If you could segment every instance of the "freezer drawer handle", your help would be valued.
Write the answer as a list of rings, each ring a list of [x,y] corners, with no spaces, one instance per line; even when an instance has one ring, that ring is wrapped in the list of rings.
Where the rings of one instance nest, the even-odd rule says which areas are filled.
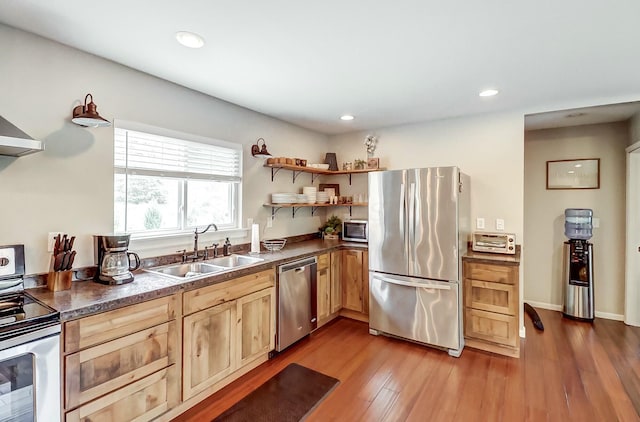
[[[447,285],[437,284],[422,283],[416,282],[409,282],[378,276],[374,278],[376,278],[389,283],[394,284],[401,285],[409,287],[424,288],[444,290],[451,290],[451,286]]]

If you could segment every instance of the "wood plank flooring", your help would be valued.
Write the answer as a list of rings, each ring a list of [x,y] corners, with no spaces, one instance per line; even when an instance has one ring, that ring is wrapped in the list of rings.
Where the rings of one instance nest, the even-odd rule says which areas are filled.
[[[515,359],[466,348],[459,359],[449,357],[445,352],[394,339],[369,335],[367,324],[347,319],[339,319],[322,328],[303,341],[221,390],[179,417],[175,421],[210,421],[289,364],[295,362],[341,380],[340,385],[310,414],[309,421],[617,421],[640,421],[640,328],[626,326],[621,322],[599,319],[592,324],[563,319],[560,312],[538,310],[545,327],[544,333],[535,330],[529,319],[525,320],[528,335],[521,345],[521,359]]]

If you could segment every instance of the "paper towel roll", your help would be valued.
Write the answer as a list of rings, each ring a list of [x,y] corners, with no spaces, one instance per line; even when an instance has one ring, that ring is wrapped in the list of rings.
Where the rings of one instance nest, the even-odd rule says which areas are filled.
[[[259,231],[259,224],[252,224],[251,239],[251,249],[250,253],[254,254],[258,254],[260,252]]]

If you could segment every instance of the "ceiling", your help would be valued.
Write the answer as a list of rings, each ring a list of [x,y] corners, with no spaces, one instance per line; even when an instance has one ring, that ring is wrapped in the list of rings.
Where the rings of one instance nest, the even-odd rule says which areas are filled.
[[[617,122],[629,120],[633,115],[640,113],[640,102],[623,103],[563,110],[542,113],[532,114],[525,116],[525,130],[534,130],[585,125]]]
[[[0,2],[0,22],[46,37],[224,100],[323,133],[332,134],[474,114],[623,96],[640,92],[640,38],[637,33],[640,2],[636,0],[605,2],[598,0],[528,1],[488,0],[483,2],[427,0],[370,1],[366,0],[304,2],[299,0],[246,1],[198,0],[166,1],[138,0],[113,0],[103,3],[74,0],[4,0]],[[202,49],[189,49],[176,43],[175,32],[183,30],[198,32],[207,42]],[[478,92],[493,86],[501,91],[496,97],[480,98]],[[343,113],[356,116],[350,123],[338,120]]]

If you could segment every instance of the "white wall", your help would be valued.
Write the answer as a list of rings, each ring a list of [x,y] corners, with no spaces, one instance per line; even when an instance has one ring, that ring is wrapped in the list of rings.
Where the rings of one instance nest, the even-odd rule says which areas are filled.
[[[384,128],[374,131],[331,136],[328,150],[336,152],[339,164],[359,158],[366,159],[366,149],[363,143],[367,133],[375,134],[379,139],[374,156],[380,157],[380,166],[387,169],[394,169],[456,165],[471,178],[471,216],[475,226],[475,217],[486,218],[487,230],[495,230],[495,218],[505,219],[505,231],[515,233],[520,244],[523,225],[523,156],[524,118],[522,113],[500,113]],[[354,184],[349,191],[359,192],[366,188],[366,180]],[[346,179],[340,186],[348,185]]]
[[[326,148],[327,137],[199,93],[117,64],[0,24],[0,114],[34,138],[45,141],[46,151],[19,158],[0,157],[0,184],[4,203],[0,210],[0,245],[17,243],[25,244],[27,273],[47,272],[49,263],[46,242],[47,232],[59,230],[76,236],[78,255],[74,266],[93,265],[92,234],[110,233],[113,229],[113,128],[86,129],[70,123],[71,109],[85,99],[86,93],[92,93],[100,114],[110,120],[121,119],[244,144],[244,222],[249,216],[264,225],[270,210],[262,206],[274,191],[293,191],[311,181],[303,176],[293,186],[290,172],[280,172],[272,184],[269,169],[262,167],[263,161],[250,156],[250,146],[260,137],[264,138],[271,153],[281,156],[307,158],[311,162],[323,159]],[[308,210],[301,210],[293,220],[289,213],[279,212],[272,228],[265,231],[266,238],[314,232],[320,224],[321,216],[310,217]],[[132,248],[144,256],[171,253],[178,249],[192,247],[191,235],[166,242],[160,247],[139,243]],[[213,240],[216,235],[204,235],[201,245]],[[232,243],[247,242],[248,238],[235,238]]]
[[[495,218],[505,219],[505,231],[515,233],[519,244],[524,242],[523,231],[523,209],[524,125],[524,114],[514,112],[450,119],[418,124],[397,126],[372,131],[332,136],[329,140],[328,150],[336,152],[339,164],[359,158],[366,158],[366,149],[363,143],[368,133],[378,136],[379,140],[374,156],[379,157],[381,168],[394,169],[456,165],[471,178],[471,215],[474,231],[476,217],[486,218],[486,230],[495,232]],[[366,189],[366,180],[359,180],[350,187],[345,179],[341,184],[351,191],[360,192]],[[521,283],[520,300],[523,296],[523,283]],[[523,327],[523,316],[521,312],[520,326]]]
[[[566,238],[564,234],[564,209],[569,208],[591,208],[600,222],[600,227],[595,229],[592,241],[594,245],[594,260],[595,306],[598,314],[619,319],[624,310],[625,201],[625,149],[629,140],[629,127],[627,123],[614,123],[532,131],[526,132],[525,137],[524,234],[527,241],[524,253],[526,263],[524,276],[525,282],[525,301],[553,309],[561,309],[563,299],[562,292],[562,246]],[[600,189],[586,190],[546,190],[546,161],[575,158],[600,158]]]
[[[632,116],[630,120],[630,129],[629,146],[637,142],[640,142],[640,112]]]

